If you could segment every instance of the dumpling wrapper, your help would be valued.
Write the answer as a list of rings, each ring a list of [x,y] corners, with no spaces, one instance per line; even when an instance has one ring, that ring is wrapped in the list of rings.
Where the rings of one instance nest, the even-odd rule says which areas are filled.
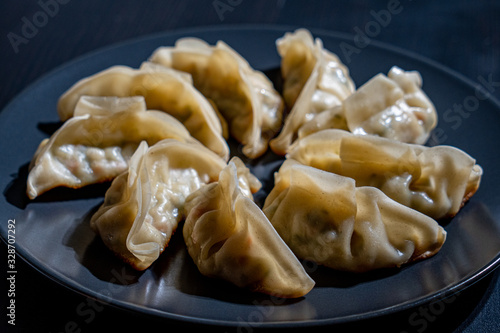
[[[184,218],[184,205],[186,197],[204,184],[218,180],[219,173],[226,165],[225,161],[208,149],[197,142],[186,143],[168,139],[159,142],[150,147],[143,141],[131,159],[129,169],[117,177],[112,183],[105,196],[104,203],[92,217],[91,222],[91,227],[101,238],[107,247],[123,260],[139,271],[147,268],[157,259],[167,246],[180,221]]]
[[[322,40],[318,38],[314,39],[309,31],[304,29],[299,29],[292,33],[288,32],[281,38],[276,41],[278,51],[282,58],[281,65],[283,80],[283,95],[287,106],[291,110],[285,120],[284,125],[279,135],[270,142],[272,150],[277,154],[284,155],[292,142],[296,139],[299,128],[305,123],[313,119],[318,113],[339,105],[354,92],[355,86],[349,75],[349,70],[335,54],[323,48]]]
[[[146,111],[147,107],[143,96],[122,97],[108,96],[84,96],[86,95],[80,97],[75,107],[73,115],[74,117],[80,116],[93,115],[104,116],[123,111]]]
[[[293,160],[286,160],[275,177],[275,186],[267,198],[263,210],[277,231],[298,257],[338,270],[357,272],[364,272],[376,269],[395,267],[432,256],[439,251],[446,239],[446,231],[435,221],[429,217],[394,201],[374,187],[356,187],[353,179],[345,177],[300,164]]]
[[[395,66],[390,69],[387,76],[379,74],[360,87],[339,106],[322,112],[312,120],[304,124],[299,130],[299,138],[306,136],[324,129],[336,128],[349,130],[356,134],[371,134],[407,143],[424,144],[428,139],[431,132],[437,125],[437,115],[434,105],[422,89],[422,76],[416,71],[405,71]]]
[[[296,160],[305,165],[353,178],[358,186],[373,186],[378,188],[395,201],[417,210],[435,219],[439,219],[453,217],[465,203],[478,190],[482,174],[482,169],[473,158],[458,148],[447,146],[440,146],[430,147],[404,143],[371,135],[356,135],[346,131],[333,129],[321,131],[296,141],[291,148],[287,157]]]
[[[243,57],[223,42],[219,41],[213,46],[198,38],[184,38],[177,41],[174,47],[160,47],[152,54],[149,61],[182,71],[190,73],[193,78],[194,85],[209,99],[213,101],[219,111],[227,122],[231,135],[239,142],[243,144],[243,153],[250,158],[255,158],[260,156],[267,150],[268,142],[280,130],[283,110],[283,102],[279,93],[275,90],[271,81],[261,72],[253,69]]]
[[[168,114],[158,111],[149,111],[140,108],[117,112],[109,111],[107,115],[86,115],[70,118],[50,137],[41,142],[32,160],[27,181],[27,194],[31,200],[45,192],[56,187],[63,186],[73,188],[78,188],[88,185],[108,181],[113,179],[128,168],[128,161],[140,143],[145,140],[151,145],[163,139],[170,138],[185,142],[197,142],[180,122]],[[116,107],[121,108],[120,103],[115,103]]]
[[[64,121],[70,118],[74,115],[76,105],[81,96],[99,96],[120,97],[143,96],[148,109],[163,111],[171,115],[180,121],[196,139],[223,158],[229,160],[229,149],[222,135],[222,126],[215,110],[208,100],[198,91],[193,87],[191,78],[189,74],[154,64],[145,62],[138,70],[125,66],[114,66],[79,81],[67,90],[60,98],[58,102],[58,111],[60,119]]]
[[[314,285],[314,281],[308,276],[301,264],[276,232],[262,211],[254,202],[245,184],[253,181],[242,181],[242,176],[232,159],[227,167],[220,174],[219,181],[205,186],[188,197],[185,207],[187,216],[183,229],[184,238],[190,255],[201,273],[206,276],[220,278],[247,289],[280,297],[291,298],[300,297],[308,293]],[[247,178],[253,176],[247,171]]]

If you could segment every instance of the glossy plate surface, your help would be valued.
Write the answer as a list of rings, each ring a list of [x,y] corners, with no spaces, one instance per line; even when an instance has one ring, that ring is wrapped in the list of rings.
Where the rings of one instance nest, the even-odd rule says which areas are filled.
[[[316,287],[304,298],[286,301],[268,296],[251,294],[225,283],[202,277],[185,250],[181,232],[175,234],[170,246],[153,266],[141,273],[135,272],[115,258],[89,227],[90,216],[102,203],[107,184],[92,186],[79,190],[56,189],[31,202],[25,196],[28,165],[39,143],[60,125],[56,110],[57,98],[76,81],[111,66],[119,64],[137,67],[159,46],[172,45],[180,37],[195,36],[212,43],[222,39],[244,56],[254,68],[264,71],[278,84],[280,60],[275,48],[275,40],[294,28],[250,26],[185,30],[146,37],[106,48],[66,64],[34,83],[12,101],[0,114],[0,149],[3,155],[0,167],[0,187],[1,237],[6,240],[8,219],[16,220],[16,252],[37,269],[67,287],[110,304],[151,315],[194,322],[241,326],[258,324],[263,326],[312,325],[347,322],[381,315],[408,308],[461,290],[494,269],[500,263],[500,174],[497,170],[499,159],[496,146],[500,140],[500,105],[488,97],[487,87],[476,86],[459,75],[430,61],[390,46],[372,43],[358,53],[344,54],[346,45],[355,46],[348,36],[313,29],[313,35],[321,38],[326,48],[338,54],[348,67],[358,87],[379,72],[386,73],[394,64],[406,70],[417,70],[422,74],[424,90],[435,104],[441,118],[428,144],[447,144],[459,147],[474,157],[484,170],[483,182],[478,192],[456,217],[444,225],[449,237],[439,254],[432,258],[400,269],[378,271],[361,275],[342,273],[305,263],[306,269],[316,281]],[[270,154],[249,164],[252,170],[264,183],[268,191],[272,185],[272,174],[279,166],[280,160]],[[266,193],[260,192],[258,197],[261,202]],[[462,112],[456,112],[456,105],[461,106]]]

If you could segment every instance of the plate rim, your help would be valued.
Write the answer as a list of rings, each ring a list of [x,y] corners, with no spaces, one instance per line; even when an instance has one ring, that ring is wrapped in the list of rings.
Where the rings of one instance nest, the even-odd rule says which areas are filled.
[[[117,48],[125,47],[140,42],[168,37],[174,35],[186,35],[192,33],[213,33],[219,31],[249,31],[253,30],[278,32],[293,31],[299,28],[307,28],[315,37],[319,35],[339,40],[350,41],[354,35],[349,33],[334,31],[302,25],[257,24],[219,24],[175,29],[146,34],[107,45],[87,52],[57,66],[44,73],[26,86],[11,99],[5,105],[0,112],[0,121],[8,108],[20,101],[30,90],[69,67]],[[309,327],[350,323],[384,316],[407,310],[430,302],[435,299],[442,299],[458,293],[473,285],[494,272],[500,265],[500,250],[495,257],[486,265],[454,284],[433,293],[405,302],[360,314],[353,314],[332,318],[277,321],[251,322],[252,326],[263,328]],[[128,311],[136,311],[146,316],[151,315],[161,318],[191,323],[216,326],[233,327],[237,326],[240,322],[236,321],[202,318],[186,315],[167,312],[106,297],[98,292],[90,289],[56,271],[51,270],[47,265],[33,257],[29,260],[30,255],[24,249],[16,247],[16,255],[31,267],[52,281],[82,296],[96,299],[107,305]],[[457,71],[418,53],[387,43],[372,39],[366,48],[379,48],[423,63],[459,81],[471,89],[475,89],[477,85],[470,79]],[[491,93],[486,100],[495,106],[496,112],[500,112],[500,101]],[[0,228],[0,239],[7,245],[6,236]]]

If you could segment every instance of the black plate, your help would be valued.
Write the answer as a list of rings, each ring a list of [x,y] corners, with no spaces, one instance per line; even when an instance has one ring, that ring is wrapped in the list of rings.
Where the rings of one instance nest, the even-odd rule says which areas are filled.
[[[151,268],[141,273],[134,271],[114,257],[89,228],[89,218],[102,201],[107,184],[93,186],[80,190],[55,189],[30,203],[24,194],[28,165],[40,141],[48,136],[59,125],[56,107],[57,98],[77,80],[113,65],[119,64],[137,67],[160,45],[172,45],[179,37],[196,36],[212,43],[222,39],[243,55],[254,68],[276,75],[280,60],[275,48],[275,40],[291,29],[287,27],[226,27],[188,30],[151,36],[113,46],[75,60],[59,68],[33,84],[13,100],[0,114],[0,145],[3,156],[0,168],[0,186],[4,194],[0,200],[2,218],[1,237],[7,239],[7,220],[16,219],[16,252],[37,269],[63,285],[88,296],[116,306],[157,316],[194,322],[246,327],[257,324],[262,326],[315,325],[346,322],[378,316],[409,308],[460,291],[494,269],[500,263],[500,175],[497,171],[499,158],[494,147],[500,140],[500,105],[487,96],[487,87],[480,88],[461,76],[437,64],[410,53],[374,42],[346,58],[346,46],[355,46],[350,36],[317,30],[312,33],[322,39],[325,47],[337,53],[350,69],[358,87],[379,72],[386,73],[394,65],[410,70],[419,70],[424,80],[424,90],[434,102],[440,115],[439,124],[428,144],[448,144],[456,146],[471,154],[484,169],[484,177],[479,191],[455,218],[445,224],[449,236],[440,253],[430,259],[401,268],[356,275],[338,272],[305,263],[306,269],[317,282],[315,288],[304,298],[286,301],[263,295],[251,294],[223,282],[206,278],[200,275],[185,250],[181,233],[175,234],[171,245]],[[270,186],[272,172],[279,166],[279,161],[270,155],[251,163],[252,171]],[[462,108],[462,114],[455,111],[457,105]]]

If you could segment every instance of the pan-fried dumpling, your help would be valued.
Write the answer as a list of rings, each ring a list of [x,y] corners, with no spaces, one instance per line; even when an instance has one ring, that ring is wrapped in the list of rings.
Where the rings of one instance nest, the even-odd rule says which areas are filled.
[[[27,183],[27,194],[32,199],[44,192],[59,186],[78,188],[88,185],[111,180],[127,169],[129,160],[141,141],[145,140],[150,144],[168,138],[174,139],[185,142],[192,142],[196,141],[181,123],[171,116],[163,112],[157,111],[132,111],[112,112],[108,115],[88,115],[74,117],[68,120],[49,138],[42,141],[34,155],[30,168]]]
[[[434,105],[422,90],[422,76],[416,71],[404,71],[397,67],[392,67],[387,76],[380,74],[376,76],[364,85],[350,98],[343,103],[348,126],[351,132],[358,134],[372,134],[408,143],[424,144],[427,140],[431,131],[437,124],[437,115]]]
[[[220,174],[218,182],[206,185],[189,196],[185,205],[187,215],[183,230],[183,235],[190,255],[203,275],[224,279],[240,287],[281,297],[301,297],[310,291],[314,285],[314,281],[308,276],[301,264],[276,232],[263,213],[254,202],[247,185],[257,181],[248,171],[244,170],[234,157]]]
[[[382,268],[397,267],[410,262],[430,257],[439,251],[446,239],[446,231],[435,221],[429,217],[394,201],[374,187],[356,187],[353,179],[345,177],[300,164],[293,160],[286,160],[275,177],[275,186],[267,198],[263,210],[279,234],[299,258],[310,260],[335,269],[356,272],[362,272]]]
[[[415,71],[405,71],[397,67],[392,67],[387,76],[381,74],[377,75],[362,86],[343,102],[341,106],[321,112],[318,116],[302,126],[299,131],[299,138],[324,129],[334,128],[347,129],[356,134],[372,134],[408,143],[424,144],[437,124],[437,115],[434,105],[422,90],[422,79],[419,73]],[[347,128],[343,127],[342,122],[346,124]]]
[[[129,169],[115,179],[106,193],[104,203],[92,217],[91,226],[94,231],[99,234],[105,244],[118,256],[137,270],[143,270],[150,266],[159,256],[167,246],[180,221],[184,218],[184,205],[186,197],[206,183],[216,181],[221,170],[226,166],[226,162],[207,148],[196,142],[186,143],[170,139],[159,142],[150,147],[143,141],[131,159]]]
[[[80,97],[85,95],[94,96],[113,96],[118,97],[143,96],[148,109],[164,111],[179,120],[197,140],[219,155],[227,160],[229,156],[229,149],[222,135],[222,127],[216,112],[208,100],[193,87],[189,74],[146,62],[142,64],[141,69],[135,69],[125,66],[114,66],[77,82],[61,96],[58,102],[58,110],[59,116],[63,121],[72,117]]]
[[[482,173],[482,169],[471,156],[457,148],[449,146],[440,146],[430,147],[404,143],[371,135],[356,135],[346,131],[338,130],[324,130],[298,140],[294,145],[287,156],[304,164],[341,175],[353,178],[358,186],[373,186],[380,189],[391,198],[400,203],[417,210],[435,219],[445,218],[454,216],[468,199],[475,193],[479,186]]]
[[[283,103],[280,95],[274,88],[272,83],[262,72],[254,70],[244,58],[222,41],[217,42],[216,46],[211,46],[202,40],[194,38],[185,38],[177,41],[174,47],[161,47],[152,54],[149,61],[192,74],[194,84],[206,97],[214,102],[220,112],[227,122],[231,135],[238,141],[243,144],[243,152],[247,157],[255,158],[261,155],[267,150],[268,142],[280,129],[283,109]]]
[[[284,155],[288,147],[296,138],[300,126],[312,119],[320,112],[334,107],[338,105],[355,91],[355,86],[349,75],[348,69],[335,54],[323,48],[322,41],[317,37],[314,41],[310,32],[304,29],[299,29],[292,33],[287,33],[276,42],[278,51],[282,58],[281,65],[283,80],[283,95],[290,112],[278,137],[271,141],[271,147],[274,152],[280,155]]]

